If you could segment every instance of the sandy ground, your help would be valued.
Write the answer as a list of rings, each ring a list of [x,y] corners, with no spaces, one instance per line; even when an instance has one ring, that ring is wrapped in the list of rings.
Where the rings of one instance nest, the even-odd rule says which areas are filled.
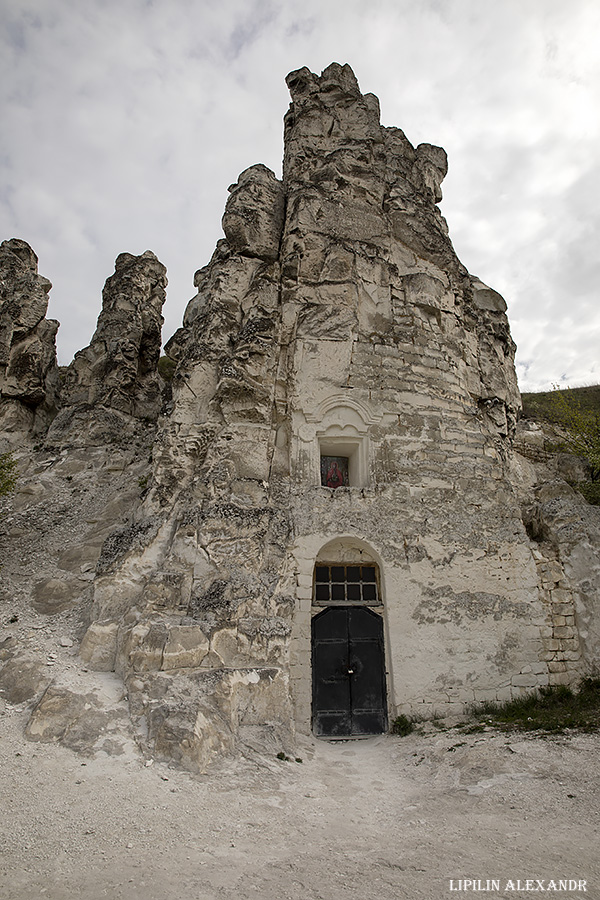
[[[431,728],[428,734],[331,743],[305,739],[298,750],[303,762],[258,757],[224,762],[208,775],[194,776],[142,758],[132,743],[119,757],[100,752],[88,760],[59,745],[31,743],[23,738],[24,710],[6,705],[0,716],[1,749],[0,897],[7,900],[125,898],[151,900],[288,900],[353,900],[455,897],[463,879],[499,880],[500,884],[490,895],[531,897],[535,883],[526,891],[525,879],[540,879],[546,896],[600,898],[600,734],[534,738],[491,732],[475,734]],[[552,879],[586,881],[586,891],[546,891]]]

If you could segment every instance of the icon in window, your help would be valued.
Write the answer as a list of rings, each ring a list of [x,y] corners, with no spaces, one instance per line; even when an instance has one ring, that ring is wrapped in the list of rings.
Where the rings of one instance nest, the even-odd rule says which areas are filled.
[[[321,456],[321,485],[334,489],[340,487],[349,485],[348,464],[348,457]]]

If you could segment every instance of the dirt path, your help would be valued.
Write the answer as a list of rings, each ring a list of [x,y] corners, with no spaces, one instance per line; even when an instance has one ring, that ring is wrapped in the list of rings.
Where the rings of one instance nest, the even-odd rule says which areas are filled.
[[[515,738],[495,733],[468,735],[452,730],[402,738],[385,737],[337,743],[304,741],[302,763],[260,758],[230,762],[209,775],[194,777],[157,763],[147,766],[132,746],[119,758],[100,753],[87,761],[63,747],[30,743],[22,738],[23,713],[9,707],[0,718],[2,737],[2,803],[0,867],[0,896],[3,900],[127,898],[134,900],[287,900],[353,900],[457,897],[458,879],[499,879],[502,897],[531,897],[531,891],[506,890],[508,880],[541,879],[546,887],[551,879],[585,880],[587,891],[545,892],[549,896],[600,898],[600,735],[580,735],[547,739]]]

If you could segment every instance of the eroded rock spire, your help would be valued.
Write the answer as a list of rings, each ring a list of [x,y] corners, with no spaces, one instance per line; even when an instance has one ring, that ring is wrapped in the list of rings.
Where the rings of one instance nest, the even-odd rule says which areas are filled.
[[[135,419],[156,422],[162,403],[158,365],[161,343],[162,317],[161,312],[165,299],[166,269],[150,250],[138,256],[123,252],[116,258],[114,274],[105,282],[102,299],[102,309],[90,345],[77,353],[72,363],[63,371],[60,398],[62,409],[54,421],[48,435],[48,443],[53,444],[75,441],[79,443],[127,440],[136,430]]]
[[[46,319],[49,292],[52,286],[49,280],[38,274],[38,258],[27,242],[14,238],[1,243],[0,251],[0,422],[7,442],[21,442],[24,434],[43,433],[55,409],[58,377],[55,339],[59,324],[56,320]]]

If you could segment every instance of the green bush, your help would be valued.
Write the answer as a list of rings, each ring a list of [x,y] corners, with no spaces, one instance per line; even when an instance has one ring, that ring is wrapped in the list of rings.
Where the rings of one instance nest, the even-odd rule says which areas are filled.
[[[556,402],[557,388],[551,391],[522,393],[523,416],[536,420],[543,420],[561,425],[567,424],[565,415],[566,411],[562,404]],[[564,389],[560,391],[568,400],[572,399],[577,406],[587,414],[596,415],[600,412],[600,385],[584,387]]]
[[[415,726],[413,721],[408,717],[401,714],[394,719],[391,725],[390,732],[395,735],[406,736],[414,731]]]
[[[176,361],[165,355],[160,357],[158,364],[158,372],[164,381],[170,382],[172,379],[177,365]]]
[[[581,493],[590,504],[600,506],[600,482],[582,481],[584,482],[577,482],[573,485],[579,493]]]
[[[6,452],[0,455],[0,496],[4,496],[14,490],[17,479],[17,464],[10,452]]]
[[[522,395],[524,415],[540,420],[545,420],[556,426],[559,438],[549,449],[553,451],[560,451],[572,454],[584,460],[589,467],[592,484],[600,482],[600,385],[586,388],[570,389],[562,389],[555,387],[554,391]],[[587,489],[585,481],[583,488],[577,488],[586,497],[598,497],[595,489]],[[592,499],[588,502],[597,503],[597,500]]]

